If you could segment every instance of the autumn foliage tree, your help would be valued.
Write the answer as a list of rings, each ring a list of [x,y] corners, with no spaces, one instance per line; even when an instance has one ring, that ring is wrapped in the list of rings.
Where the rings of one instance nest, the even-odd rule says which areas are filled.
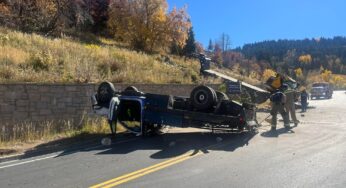
[[[174,8],[171,12],[168,12],[168,7],[165,0],[143,0],[139,1],[127,0],[112,0],[109,9],[109,16],[108,27],[110,31],[115,37],[115,38],[128,44],[133,48],[139,50],[143,50],[148,52],[152,52],[162,50],[167,50],[173,42],[178,46],[182,48],[185,44],[188,34],[189,29],[191,25],[187,18],[189,18],[186,12],[186,8],[178,9]]]
[[[216,63],[217,65],[221,67],[223,64],[223,58],[222,49],[219,44],[216,44],[214,47],[214,52],[212,57],[212,61]]]
[[[12,0],[8,0],[0,3],[0,22],[5,26],[20,30],[26,32],[33,32],[42,33],[46,35],[56,31],[61,31],[68,28],[76,28],[81,26],[88,22],[88,23],[92,23],[92,19],[89,13],[91,9],[89,5],[86,1],[82,0]]]
[[[2,16],[6,19],[5,25],[17,28],[24,31],[35,32],[46,31],[50,29],[53,25],[57,16],[58,5],[55,1],[51,0],[46,1],[42,0],[15,0],[11,1],[4,1],[2,4],[3,9],[1,11]],[[6,12],[2,11],[6,10]]]

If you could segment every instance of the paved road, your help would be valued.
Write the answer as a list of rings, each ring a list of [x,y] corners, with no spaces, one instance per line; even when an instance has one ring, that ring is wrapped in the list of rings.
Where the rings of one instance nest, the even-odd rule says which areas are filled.
[[[297,113],[302,123],[288,132],[278,125],[277,133],[270,133],[267,124],[261,127],[258,134],[211,134],[194,130],[183,132],[179,130],[170,130],[175,132],[156,137],[146,138],[129,137],[118,139],[110,146],[92,146],[73,152],[60,152],[28,159],[0,163],[0,188],[13,187],[88,187],[92,186],[99,187],[115,186],[124,187],[346,187],[346,94],[342,92],[336,92],[332,100],[314,100],[309,103],[316,108],[308,110],[304,117]]]

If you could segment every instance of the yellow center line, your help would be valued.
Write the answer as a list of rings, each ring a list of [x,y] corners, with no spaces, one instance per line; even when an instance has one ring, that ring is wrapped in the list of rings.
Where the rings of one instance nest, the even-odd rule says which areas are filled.
[[[207,149],[213,147],[217,148],[222,146],[226,144],[225,143],[221,144],[222,143],[218,143],[201,149],[196,152],[197,151],[192,151],[162,162],[142,169],[123,175],[96,185],[89,187],[92,188],[107,188],[114,187],[127,182],[133,180],[151,173],[155,172],[173,165],[195,157],[199,155],[203,154],[203,149]]]
[[[107,181],[90,187],[91,188],[97,188],[104,187],[102,188],[109,187],[113,187],[115,186],[129,181],[140,177],[153,172],[157,171],[175,164],[186,160],[194,157],[202,153],[199,151],[196,153],[190,152],[179,156],[154,165],[150,166],[146,168],[135,171],[113,179]]]

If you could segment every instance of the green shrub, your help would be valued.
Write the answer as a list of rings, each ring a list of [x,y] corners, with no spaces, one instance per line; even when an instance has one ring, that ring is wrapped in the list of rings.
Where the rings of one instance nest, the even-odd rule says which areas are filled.
[[[34,70],[38,72],[41,71],[49,71],[50,69],[50,67],[53,63],[53,58],[50,52],[43,52],[31,56],[29,60],[29,64]]]

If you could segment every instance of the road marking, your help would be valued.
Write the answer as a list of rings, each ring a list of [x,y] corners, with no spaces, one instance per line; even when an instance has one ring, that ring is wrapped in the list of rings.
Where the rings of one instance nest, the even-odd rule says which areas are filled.
[[[199,151],[197,152],[189,152],[185,154],[179,156],[151,166],[132,172],[113,179],[107,181],[90,187],[91,188],[101,188],[99,187],[106,188],[114,187],[116,186],[138,178],[151,173],[155,172],[173,165],[184,161],[195,157],[203,153]]]
[[[212,144],[212,145],[202,148],[197,151],[191,151],[176,157],[169,159],[165,161],[145,168],[126,174],[109,180],[102,183],[91,186],[90,188],[107,188],[114,187],[116,186],[138,178],[143,176],[160,170],[166,168],[175,164],[180,163],[186,160],[191,159],[204,153],[202,152],[213,147],[216,149],[226,145],[230,143],[228,142],[224,142],[222,143]]]
[[[59,155],[59,154],[55,155],[54,155],[42,158],[31,160],[18,163],[8,165],[0,167],[0,169],[8,168],[11,167],[25,164],[34,162],[43,160],[53,158]]]
[[[18,159],[9,161],[2,162],[0,163],[1,165],[5,164],[12,163],[19,161]]]
[[[85,151],[95,149],[102,147],[106,147],[102,145],[98,145],[96,146],[95,146],[83,149],[79,149],[72,151],[64,153],[64,152],[59,152],[61,153],[49,156],[36,159],[26,161],[13,164],[2,166],[0,168],[1,169],[17,166],[25,164],[31,163],[48,159],[54,158],[62,154],[63,153],[65,155],[73,153],[80,151]],[[114,143],[113,143],[110,145],[114,145],[122,143],[128,142],[139,139],[137,138],[131,138],[133,139],[124,140]],[[8,161],[0,163],[0,165],[16,162],[21,160],[15,159],[17,160]],[[56,151],[55,153],[57,153]]]

